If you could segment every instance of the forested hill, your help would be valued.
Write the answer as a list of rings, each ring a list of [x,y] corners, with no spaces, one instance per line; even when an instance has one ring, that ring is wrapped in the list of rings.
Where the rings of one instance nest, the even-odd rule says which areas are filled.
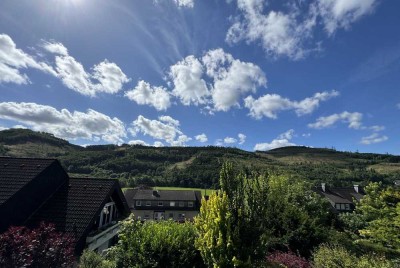
[[[136,145],[105,145],[81,147],[47,133],[33,131],[25,129],[12,129],[0,131],[0,155],[24,157],[57,157],[72,176],[93,176],[101,178],[119,178],[123,185],[132,186],[139,184],[145,184],[163,186],[205,187],[215,187],[218,180],[220,167],[224,161],[232,161],[238,169],[242,169],[248,172],[271,172],[301,177],[316,183],[325,182],[337,185],[350,185],[355,182],[363,184],[369,181],[383,181],[387,183],[400,178],[400,156],[385,154],[376,154],[341,152],[331,149],[300,147],[286,147],[264,152],[249,152],[234,148],[217,147],[213,146],[203,147],[163,147],[159,148]]]

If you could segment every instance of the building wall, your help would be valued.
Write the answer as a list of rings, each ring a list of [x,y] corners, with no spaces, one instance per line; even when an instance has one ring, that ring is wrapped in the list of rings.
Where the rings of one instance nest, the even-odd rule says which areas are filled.
[[[180,221],[185,219],[188,220],[193,220],[194,217],[199,214],[199,211],[177,210],[137,210],[133,209],[132,212],[134,214],[134,218],[136,219],[143,220],[153,220],[161,214],[156,214],[159,213],[164,213],[164,219],[169,220],[167,219],[171,219],[175,221]]]

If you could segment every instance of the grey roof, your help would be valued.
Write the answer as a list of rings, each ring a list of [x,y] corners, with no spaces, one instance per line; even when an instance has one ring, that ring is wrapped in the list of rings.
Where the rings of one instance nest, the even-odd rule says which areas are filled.
[[[325,191],[322,190],[322,187],[317,187],[316,190],[318,193],[327,198],[331,201],[335,203],[352,204],[354,204],[353,200],[360,200],[365,194],[365,193],[362,188],[363,187],[359,187],[359,191],[357,193],[354,188],[355,187],[325,187]]]
[[[36,225],[42,221],[54,223],[59,231],[74,233],[79,239],[103,207],[107,200],[114,190],[118,190],[119,186],[118,181],[113,179],[100,179],[78,178],[70,178],[28,221],[28,225]],[[122,202],[127,202],[124,199],[121,193]],[[128,206],[125,204],[126,212],[128,212]]]
[[[58,160],[54,159],[48,159],[26,158],[22,158],[0,157],[0,206],[7,200],[20,190],[27,184],[35,178],[48,167],[52,164]]]
[[[129,189],[124,192],[126,198],[128,201],[132,199],[137,200],[158,200],[175,201],[179,200],[184,201],[195,201],[197,200],[196,196],[196,192],[200,192],[201,191],[187,190],[151,190],[133,189]]]

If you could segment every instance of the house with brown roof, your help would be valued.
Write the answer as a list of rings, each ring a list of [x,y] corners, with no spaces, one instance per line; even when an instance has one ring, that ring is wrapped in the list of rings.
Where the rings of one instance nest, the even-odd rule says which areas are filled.
[[[146,221],[147,220],[167,220],[169,219],[180,222],[188,220],[192,221],[194,217],[199,214],[201,202],[201,192],[192,190],[163,190],[143,189],[137,188],[139,189],[129,189],[124,192],[127,201],[132,213],[134,214],[135,219]]]
[[[328,187],[325,183],[321,183],[321,186],[315,188],[315,191],[330,202],[334,211],[337,212],[352,212],[355,208],[355,201],[359,201],[365,194],[365,193],[362,187],[358,185],[354,185],[353,187]]]
[[[5,231],[11,226],[22,226],[35,227],[42,221],[55,224],[57,230],[73,235],[76,241],[75,251],[78,256],[85,247],[97,251],[101,251],[107,248],[115,241],[119,227],[119,221],[129,215],[129,209],[125,198],[122,192],[118,180],[109,179],[70,178],[57,159],[22,158],[0,157],[0,216],[0,233]]]

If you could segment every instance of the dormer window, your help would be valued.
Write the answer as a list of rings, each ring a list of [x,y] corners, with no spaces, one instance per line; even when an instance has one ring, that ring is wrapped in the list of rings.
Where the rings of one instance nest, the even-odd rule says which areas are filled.
[[[194,203],[192,202],[188,202],[188,207],[193,207],[194,205]]]
[[[137,200],[136,202],[136,206],[142,206],[142,204],[141,200]]]
[[[163,201],[158,201],[158,206],[163,206]]]
[[[151,206],[151,201],[146,201],[146,206]]]
[[[184,202],[179,202],[179,207],[184,207]]]
[[[114,202],[110,202],[106,204],[105,205],[101,211],[100,218],[99,227],[105,226],[111,223],[116,219],[118,215],[116,207]]]

